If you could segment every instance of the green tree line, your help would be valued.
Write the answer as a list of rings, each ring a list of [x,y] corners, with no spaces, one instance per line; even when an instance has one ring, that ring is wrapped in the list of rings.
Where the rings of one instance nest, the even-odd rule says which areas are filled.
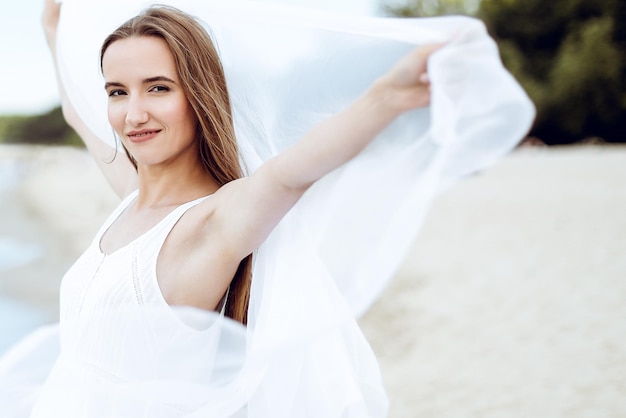
[[[0,116],[0,143],[17,143],[82,146],[82,142],[76,133],[68,126],[63,117],[60,106],[55,108],[43,114],[30,116]]]
[[[549,144],[567,144],[594,137],[610,142],[626,142],[626,0],[481,0],[406,0],[403,4],[387,7],[388,13],[398,16],[431,16],[451,14],[473,15],[483,20],[491,34],[498,42],[503,62],[526,90],[537,107],[537,118],[530,134]]]

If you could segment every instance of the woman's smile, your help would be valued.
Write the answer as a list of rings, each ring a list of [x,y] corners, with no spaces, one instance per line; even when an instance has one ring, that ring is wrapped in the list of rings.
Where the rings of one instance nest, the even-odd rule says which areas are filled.
[[[158,135],[162,130],[142,130],[140,131],[132,131],[127,134],[130,141],[134,143],[139,143],[148,141],[152,139]]]

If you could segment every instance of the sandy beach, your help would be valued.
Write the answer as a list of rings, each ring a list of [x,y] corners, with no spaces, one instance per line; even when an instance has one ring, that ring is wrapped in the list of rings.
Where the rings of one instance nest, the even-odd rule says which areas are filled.
[[[43,310],[51,320],[57,319],[58,303],[58,288],[63,274],[87,246],[97,229],[118,201],[100,173],[94,161],[82,149],[46,147],[0,146],[0,164],[11,164],[16,172],[16,186],[3,193],[0,205],[0,236],[13,238],[16,243],[27,246],[38,245],[40,257],[32,262],[6,270],[0,270],[0,291],[3,296],[18,300]]]
[[[411,253],[382,297],[360,322],[379,359],[391,402],[390,418],[511,417],[623,418],[626,414],[626,146],[579,146],[566,148],[528,148],[515,151],[492,168],[456,184],[436,200]],[[40,257],[28,263],[0,271],[0,295],[42,310],[50,321],[56,320],[58,288],[63,273],[88,243],[117,200],[99,174],[94,162],[80,149],[1,146],[0,163],[20,163],[14,187],[2,193],[0,235],[24,246],[37,245]]]

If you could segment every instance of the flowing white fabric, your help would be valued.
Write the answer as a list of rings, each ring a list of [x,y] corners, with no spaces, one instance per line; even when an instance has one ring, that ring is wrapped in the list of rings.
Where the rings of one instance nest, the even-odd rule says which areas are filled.
[[[93,396],[75,416],[114,417],[161,416],[145,406],[160,393],[168,393],[178,404],[164,414],[171,417],[290,417],[385,417],[387,403],[376,360],[354,320],[377,298],[408,251],[436,193],[459,178],[488,166],[515,146],[528,129],[535,113],[529,99],[501,64],[496,46],[479,21],[463,17],[423,19],[358,18],[237,1],[169,0],[171,4],[203,19],[220,50],[234,107],[235,125],[243,162],[249,172],[298,139],[317,122],[345,107],[361,94],[401,56],[420,44],[448,41],[428,62],[432,86],[432,103],[430,108],[413,111],[396,120],[361,154],[311,188],[256,253],[248,327],[245,338],[225,337],[220,354],[236,350],[237,372],[215,384],[194,385],[174,379],[150,379],[119,382],[85,378],[86,370],[74,369],[76,380],[88,385]],[[74,107],[93,132],[113,147],[116,141],[106,120],[106,100],[98,59],[99,47],[105,36],[147,4],[136,0],[64,1],[58,36],[58,57],[62,79]],[[171,313],[166,308],[135,314],[137,347],[150,351],[149,339],[179,329],[167,319]],[[205,344],[198,343],[183,356],[167,356],[166,362],[196,361],[208,370],[218,369],[225,360],[218,355],[207,360]],[[91,326],[110,327],[123,324],[128,313],[123,311]],[[73,388],[71,380],[48,386],[58,394]],[[141,364],[146,354],[141,350],[129,356]]]

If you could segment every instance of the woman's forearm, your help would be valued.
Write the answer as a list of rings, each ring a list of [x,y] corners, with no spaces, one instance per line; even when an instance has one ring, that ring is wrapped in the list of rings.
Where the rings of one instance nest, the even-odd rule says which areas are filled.
[[[356,156],[384,129],[401,113],[392,107],[386,98],[384,82],[378,81],[362,96],[342,111],[318,124],[293,146],[286,150],[273,161],[280,182],[294,188],[307,187],[317,180]]]
[[[52,57],[55,70],[58,91],[61,101],[61,105],[64,118],[69,125],[76,130],[80,120],[68,97],[61,79],[56,54],[56,47],[57,29],[60,12],[60,5],[53,0],[46,0],[45,6],[41,21],[48,46]]]
[[[322,122],[310,131],[296,144],[269,162],[272,166],[276,180],[289,188],[300,189],[308,187],[317,180],[353,158],[359,153],[383,130],[397,117],[405,111],[430,105],[430,85],[427,73],[427,59],[442,45],[428,45],[417,49],[408,54],[384,75],[375,82],[363,95],[344,110]]]

